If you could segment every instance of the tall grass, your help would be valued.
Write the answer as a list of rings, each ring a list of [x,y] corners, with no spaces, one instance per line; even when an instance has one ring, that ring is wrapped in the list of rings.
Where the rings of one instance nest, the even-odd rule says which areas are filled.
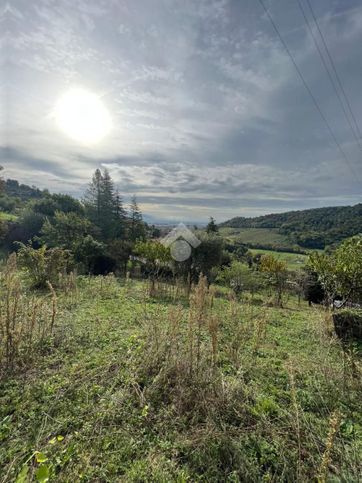
[[[42,343],[53,334],[57,313],[57,297],[53,286],[48,282],[51,296],[49,300],[49,294],[39,294],[32,292],[28,292],[22,281],[20,272],[17,270],[16,255],[12,254],[9,258],[4,269],[0,274],[0,372],[13,369],[17,366],[24,366],[31,360],[37,347],[41,347]]]

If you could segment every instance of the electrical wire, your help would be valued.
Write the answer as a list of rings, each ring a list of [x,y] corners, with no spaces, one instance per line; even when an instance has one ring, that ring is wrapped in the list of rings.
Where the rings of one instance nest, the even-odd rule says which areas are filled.
[[[350,117],[350,113],[347,112],[345,105],[340,94],[338,90],[335,82],[331,74],[325,59],[323,53],[320,48],[316,37],[310,24],[306,14],[301,0],[297,0],[298,4],[315,45],[323,64],[331,83],[334,90],[341,105],[343,111],[345,115],[347,121],[351,129],[352,134],[356,141],[362,152],[362,145],[358,135],[358,130],[356,134],[355,128],[352,124]]]
[[[344,99],[349,110],[351,117],[353,120],[356,128],[356,132],[357,132],[360,139],[362,138],[362,134],[355,116],[354,114],[349,100],[342,83],[336,67],[326,42],[323,34],[321,30],[317,19],[314,12],[311,4],[309,0],[307,2],[318,31],[321,37],[324,47],[326,51],[333,70],[342,93]]]
[[[333,140],[341,154],[347,165],[356,179],[360,182],[359,177],[355,171],[348,158],[346,154],[335,135],[328,121],[320,107],[318,102],[305,79],[292,54],[281,34],[270,13],[264,4],[262,0],[258,0],[269,19],[279,39],[287,53],[293,64],[304,86],[312,100],[315,106],[326,126]]]

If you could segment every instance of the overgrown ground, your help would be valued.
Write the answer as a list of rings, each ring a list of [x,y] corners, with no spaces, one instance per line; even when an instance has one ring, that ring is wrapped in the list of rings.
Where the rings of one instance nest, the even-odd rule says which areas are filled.
[[[320,309],[299,306],[294,298],[290,298],[283,309],[269,307],[267,295],[240,303],[200,286],[192,298],[190,307],[187,299],[172,291],[150,299],[144,283],[131,281],[124,285],[110,277],[78,280],[78,288],[65,295],[59,292],[53,337],[45,337],[32,351],[20,352],[13,374],[3,373],[0,389],[0,451],[1,481],[58,481],[133,481],[137,482],[236,481],[332,481],[360,482],[362,456],[361,361],[356,351],[343,351],[340,343],[334,336],[329,317]],[[48,293],[39,296],[50,304]]]

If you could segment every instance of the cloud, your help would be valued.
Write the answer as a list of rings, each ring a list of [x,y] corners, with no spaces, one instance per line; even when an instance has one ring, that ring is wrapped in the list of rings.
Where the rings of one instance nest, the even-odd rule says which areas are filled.
[[[125,196],[135,192],[152,214],[162,213],[182,219],[200,219],[217,210],[219,218],[255,212],[337,203],[361,200],[361,187],[339,154],[318,114],[258,2],[227,0],[184,0],[123,2],[118,0],[40,0],[36,2],[17,1],[5,5],[0,17],[3,26],[0,59],[5,66],[6,79],[1,79],[1,125],[2,160],[11,176],[56,190],[64,190],[80,196],[95,167],[108,166]],[[270,3],[271,12],[338,139],[347,153],[353,170],[362,174],[359,152],[296,4],[285,1]],[[359,94],[362,69],[359,46],[362,41],[362,11],[356,0],[331,4],[325,0],[319,0],[313,5],[358,120],[362,117],[362,99]],[[113,131],[103,142],[91,148],[77,144],[58,131],[52,116],[54,105],[63,92],[75,85],[84,87],[100,95],[112,117]]]

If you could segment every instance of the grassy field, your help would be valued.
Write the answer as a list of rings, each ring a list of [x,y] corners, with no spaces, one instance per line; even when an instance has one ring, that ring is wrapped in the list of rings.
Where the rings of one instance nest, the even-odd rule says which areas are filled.
[[[267,295],[242,304],[231,298],[218,298],[201,283],[189,300],[165,285],[156,298],[150,298],[146,282],[119,283],[114,277],[78,279],[77,285],[57,293],[57,300],[48,293],[23,295],[18,304],[27,313],[26,299],[43,311],[34,325],[31,345],[27,335],[18,347],[12,372],[3,371],[0,387],[0,440],[1,482],[20,481],[123,481],[127,482],[248,481],[330,481],[358,482],[361,475],[362,428],[360,359],[355,351],[346,353],[334,335],[329,316],[321,309],[298,305],[294,298],[289,298],[284,309],[272,308]],[[56,311],[54,332],[50,335],[45,331]],[[1,359],[4,368],[4,346]]]
[[[308,255],[285,252],[279,252],[271,250],[255,249],[249,249],[254,255],[259,253],[265,255],[270,254],[279,259],[285,262],[290,270],[297,270],[303,267],[306,263],[308,259]]]
[[[226,227],[224,228],[220,228],[220,234],[226,239],[237,241],[247,244],[266,244],[275,245],[289,247],[291,244],[287,237],[279,233],[276,229],[256,228],[234,228]]]

